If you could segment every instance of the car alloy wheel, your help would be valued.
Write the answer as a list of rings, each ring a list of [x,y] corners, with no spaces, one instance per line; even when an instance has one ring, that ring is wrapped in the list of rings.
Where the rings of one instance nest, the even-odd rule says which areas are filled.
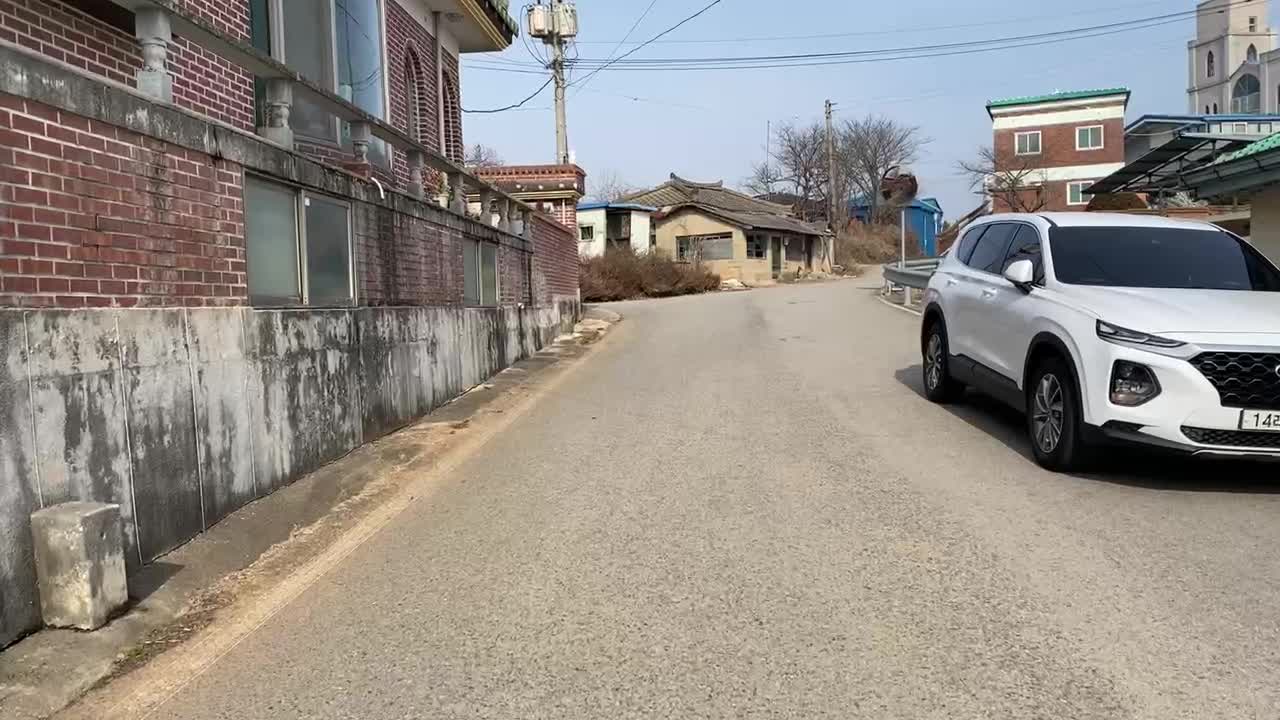
[[[929,390],[936,390],[941,383],[944,370],[943,341],[940,332],[935,331],[930,337],[927,345],[925,357],[925,373],[926,381]]]
[[[1062,386],[1057,377],[1051,373],[1046,373],[1041,378],[1034,395],[1032,419],[1034,439],[1041,451],[1046,454],[1052,454],[1057,448],[1062,437],[1064,424],[1064,394]]]

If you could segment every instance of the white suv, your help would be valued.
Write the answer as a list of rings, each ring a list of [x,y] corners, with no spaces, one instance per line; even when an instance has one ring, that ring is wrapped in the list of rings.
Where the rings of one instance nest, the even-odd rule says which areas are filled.
[[[923,373],[927,396],[936,403],[955,400],[966,385],[975,387],[1025,412],[1035,457],[1042,466],[1059,471],[1079,467],[1093,447],[1109,442],[1136,443],[1199,455],[1280,457],[1280,270],[1242,239],[1209,224],[1144,216],[1097,213],[994,214],[970,225],[943,259],[925,294],[922,333]]]

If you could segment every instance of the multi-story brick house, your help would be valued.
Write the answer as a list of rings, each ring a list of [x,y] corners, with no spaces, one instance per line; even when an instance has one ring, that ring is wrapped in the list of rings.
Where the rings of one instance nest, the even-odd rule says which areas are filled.
[[[1123,166],[1125,158],[1124,117],[1129,98],[1128,89],[1111,89],[1058,93],[993,101],[986,106],[993,125],[994,182],[1005,184],[1001,192],[992,192],[992,210],[999,212],[1021,209],[1083,210],[1090,200],[1084,189]],[[1013,192],[1018,194],[1017,202],[1013,202]]]
[[[503,0],[0,0],[0,408],[0,648],[40,625],[28,517],[36,509],[77,499],[119,504],[129,568],[147,563],[254,499],[428,412],[571,327],[577,313],[577,239],[555,218],[463,169],[458,56],[506,48],[517,31]],[[482,201],[468,213],[469,194]]]

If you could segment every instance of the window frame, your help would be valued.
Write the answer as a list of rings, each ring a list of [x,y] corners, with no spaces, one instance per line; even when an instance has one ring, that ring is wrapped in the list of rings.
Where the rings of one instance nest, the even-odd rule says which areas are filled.
[[[1010,227],[1012,230],[1006,240],[1003,250],[998,254],[1001,270],[1003,270],[1003,264],[1006,257],[1020,226],[1026,224],[1015,221],[998,221],[984,224],[984,231],[975,243],[973,250],[969,255],[969,260],[972,260],[973,254],[986,238],[992,228],[1001,227]],[[966,261],[965,266],[971,271],[993,276],[1000,277],[1000,272],[993,272],[985,267],[976,267]]]
[[[1105,149],[1105,126],[1101,124],[1093,124],[1095,125],[1078,126],[1075,128],[1076,140],[1076,150],[1083,152],[1097,151]],[[1095,129],[1098,131],[1098,145],[1085,146],[1081,144],[1081,136],[1082,132],[1088,132],[1091,136],[1091,131]]]
[[[594,234],[595,226],[590,224],[584,225],[580,224],[578,227],[579,231],[579,242],[594,242]]]
[[[395,0],[370,0],[376,3],[379,22],[379,34],[382,94],[382,107],[379,119],[390,123],[391,109],[391,94],[389,81],[386,2]],[[328,13],[328,23],[330,51],[327,61],[327,80],[316,83],[333,94],[338,95],[338,78],[337,15],[336,0],[318,0]],[[283,0],[267,0],[269,31],[271,47],[270,56],[283,64],[288,65],[287,56],[284,49],[285,45],[286,30],[283,20]],[[333,132],[331,137],[318,137],[302,132],[295,131],[295,135],[304,141],[333,148],[344,149],[342,138],[342,121],[334,115],[331,122]],[[394,154],[389,147],[387,169],[394,163]]]
[[[1045,239],[1038,228],[1034,224],[1023,222],[1016,222],[1011,224],[1020,225],[1019,229],[1015,231],[1006,250],[1004,260],[1001,267],[1001,276],[1006,271],[1012,262],[1022,259],[1032,259],[1034,270],[1032,284],[1041,287],[1045,286],[1045,264],[1044,260],[1045,250]],[[1039,261],[1035,260],[1024,254],[1014,255],[1015,245],[1019,236],[1025,229],[1034,234],[1036,243],[1039,248]]]
[[[1212,50],[1208,50],[1206,57],[1206,78],[1214,78],[1216,74],[1216,59],[1215,54]]]
[[[1248,30],[1250,33],[1254,33],[1258,32],[1258,20],[1257,16],[1248,16]]]
[[[469,241],[474,244],[476,256],[475,261],[477,292],[477,302],[471,302],[466,296],[466,265],[464,256],[463,269],[464,281],[462,297],[463,303],[467,308],[495,308],[501,306],[501,297],[502,283],[501,274],[500,243],[473,237],[463,237],[464,242]],[[494,273],[493,304],[486,304],[485,299],[484,266],[484,246],[492,246],[494,257]],[[466,254],[466,245],[462,251]]]
[[[767,235],[756,233],[750,233],[746,235],[746,258],[750,260],[768,260],[768,255],[769,242]],[[753,254],[753,240],[758,246],[759,250],[759,254]]]
[[[682,262],[718,262],[735,260],[734,232],[720,232],[718,233],[699,233],[676,236],[676,260]],[[709,240],[729,240],[729,258],[707,258],[703,256],[703,243]],[[698,250],[696,259],[686,257],[689,251],[681,252],[681,242],[690,243],[696,239]]]
[[[1095,180],[1078,180],[1067,182],[1067,206],[1080,206],[1087,205],[1091,201],[1093,196],[1083,192],[1086,187],[1090,186],[1096,182]],[[1072,202],[1072,187],[1079,187],[1080,200]]]
[[[256,173],[246,172],[242,200],[245,205],[246,218],[248,213],[247,187],[250,180],[290,191],[294,197],[295,242],[299,301],[272,302],[259,302],[252,294],[248,295],[250,306],[261,308],[322,308],[355,307],[358,303],[357,262],[354,232],[354,206],[352,201],[328,194],[313,192],[299,185]],[[308,254],[306,210],[306,201],[312,198],[319,198],[326,202],[341,206],[346,210],[347,269],[349,300],[343,304],[312,304],[308,268]],[[253,271],[248,262],[248,245],[251,240],[246,229],[245,237],[246,277]]]
[[[1014,146],[1015,156],[1032,156],[1042,154],[1043,147],[1042,130],[1032,130],[1030,131],[1022,131],[1014,133]],[[1036,148],[1034,152],[1029,150],[1025,152],[1021,151],[1019,142],[1023,137],[1036,137]]]

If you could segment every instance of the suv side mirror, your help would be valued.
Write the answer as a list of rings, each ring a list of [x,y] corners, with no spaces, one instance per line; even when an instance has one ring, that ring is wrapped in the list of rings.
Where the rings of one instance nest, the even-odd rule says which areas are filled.
[[[1015,261],[1008,266],[1003,273],[1004,277],[1025,292],[1029,292],[1034,278],[1034,265],[1032,261],[1028,259],[1021,259]]]

